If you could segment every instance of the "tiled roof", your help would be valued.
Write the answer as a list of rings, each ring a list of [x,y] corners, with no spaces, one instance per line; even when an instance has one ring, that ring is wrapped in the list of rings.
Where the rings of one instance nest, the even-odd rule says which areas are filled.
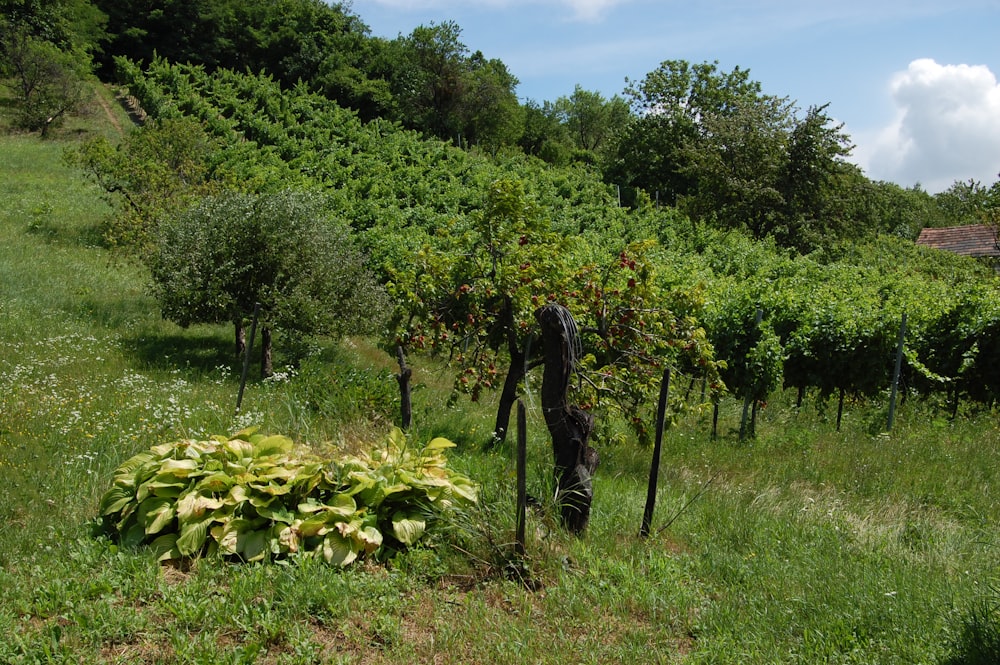
[[[996,229],[988,225],[970,225],[966,226],[939,228],[926,228],[922,229],[917,240],[917,244],[953,252],[961,255],[975,257],[1000,257],[1000,247],[998,247]]]

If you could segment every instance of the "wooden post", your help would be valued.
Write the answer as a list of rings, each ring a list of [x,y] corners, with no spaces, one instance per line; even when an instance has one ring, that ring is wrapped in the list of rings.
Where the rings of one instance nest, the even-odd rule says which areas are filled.
[[[655,439],[649,477],[646,502],[640,532],[640,537],[644,538],[648,537],[653,516],[655,504],[661,453],[670,381],[670,369],[666,368],[662,376],[656,419]]]
[[[516,523],[516,551],[519,556],[525,555],[525,531],[527,496],[526,489],[526,416],[525,407],[522,400],[518,400],[517,415],[517,423],[518,427],[516,461],[516,500],[517,504]]]
[[[841,387],[839,393],[838,409],[836,423],[836,431],[839,432],[841,428],[841,423],[845,398],[845,394],[846,390],[844,387]]]
[[[739,440],[744,441],[748,432],[747,425],[750,409],[751,401],[755,398],[754,393],[755,387],[752,382],[746,393],[743,408],[740,427]],[[756,311],[755,324],[755,328],[759,328],[763,314],[762,309],[758,308]]]
[[[907,320],[907,313],[903,311],[898,339],[896,358],[890,396],[889,408],[887,422],[887,431],[891,431],[894,421],[896,402],[904,348]]]

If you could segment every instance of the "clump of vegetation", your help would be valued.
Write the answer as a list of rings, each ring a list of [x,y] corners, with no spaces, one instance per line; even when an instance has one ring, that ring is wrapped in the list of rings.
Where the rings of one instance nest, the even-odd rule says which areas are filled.
[[[381,556],[418,543],[434,520],[446,520],[453,511],[476,502],[477,487],[469,478],[448,468],[443,451],[456,445],[438,436],[420,450],[412,449],[401,430],[395,430],[370,453],[325,461],[311,454],[297,452],[293,440],[281,435],[262,435],[249,428],[230,437],[218,436],[206,441],[186,440],[158,445],[127,460],[116,470],[113,485],[104,495],[98,508],[103,526],[126,546],[149,544],[161,561],[207,554],[229,556],[251,561],[296,555],[321,558],[328,563],[345,567],[362,555]]]

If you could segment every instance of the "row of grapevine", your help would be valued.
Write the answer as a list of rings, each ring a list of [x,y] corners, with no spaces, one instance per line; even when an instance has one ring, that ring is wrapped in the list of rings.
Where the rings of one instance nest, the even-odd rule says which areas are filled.
[[[887,394],[891,382],[901,320],[905,311],[908,318],[902,381],[904,389],[925,396],[940,392],[988,403],[1000,398],[1000,375],[995,374],[1000,328],[997,282],[991,270],[960,257],[944,257],[901,240],[885,239],[863,251],[862,260],[824,263],[808,257],[789,258],[774,254],[770,261],[762,257],[759,245],[753,257],[739,256],[745,240],[735,241],[730,262],[722,264],[711,289],[714,295],[704,320],[718,354],[729,364],[724,376],[731,390],[741,395],[751,392],[761,400],[766,392],[782,386],[803,392],[814,388],[823,398],[836,393],[866,397]],[[763,316],[759,325],[753,319],[758,308]]]
[[[521,155],[474,155],[383,122],[363,123],[352,113],[302,87],[284,91],[271,78],[221,71],[209,75],[199,68],[154,61],[146,70],[126,61],[119,62],[123,82],[152,116],[190,115],[226,145],[219,158],[255,188],[300,186],[325,188],[366,246],[374,266],[387,281],[398,275],[398,267],[429,251],[460,252],[465,238],[475,238],[492,184],[509,177],[519,181],[553,234],[577,241],[561,249],[578,267],[579,284],[570,287],[564,275],[538,275],[539,264],[524,274],[543,301],[555,297],[580,300],[577,309],[607,323],[611,295],[662,299],[644,306],[681,308],[672,327],[696,341],[698,328],[678,321],[695,321],[705,328],[718,360],[725,362],[722,377],[732,394],[760,399],[782,386],[833,394],[876,395],[888,389],[900,318],[907,311],[911,325],[906,348],[906,387],[924,394],[944,391],[988,402],[1000,396],[1000,379],[990,371],[1000,357],[1000,308],[994,276],[963,259],[940,256],[898,239],[884,238],[867,247],[845,247],[838,256],[793,256],[735,233],[694,227],[671,209],[620,209],[609,187],[584,169],[556,169]],[[643,290],[631,286],[639,276],[624,271],[617,289],[603,289],[610,283],[598,265],[612,266],[635,240],[658,239],[658,251],[643,250],[642,263],[651,265],[639,282],[656,282],[656,288]],[[635,300],[613,306],[622,318],[639,312]],[[441,274],[464,275],[469,289],[474,278],[467,268],[449,268]],[[682,360],[663,345],[661,351],[675,363]],[[655,389],[656,370],[642,380]],[[696,366],[680,368],[695,376],[701,369]],[[619,330],[633,330],[621,319]]]

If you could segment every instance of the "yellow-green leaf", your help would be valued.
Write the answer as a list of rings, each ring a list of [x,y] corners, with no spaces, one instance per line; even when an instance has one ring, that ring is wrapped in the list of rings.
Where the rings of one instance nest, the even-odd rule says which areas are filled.
[[[207,537],[208,528],[213,519],[209,518],[198,521],[188,522],[181,526],[180,533],[176,545],[182,556],[191,556],[198,553],[203,547]]]
[[[326,534],[322,544],[322,556],[327,563],[343,567],[354,561],[357,557],[357,553],[350,539],[345,538],[335,531]]]
[[[426,521],[416,515],[410,515],[398,510],[393,516],[392,520],[393,534],[395,538],[405,545],[411,545],[418,541],[423,534],[426,528]]]

